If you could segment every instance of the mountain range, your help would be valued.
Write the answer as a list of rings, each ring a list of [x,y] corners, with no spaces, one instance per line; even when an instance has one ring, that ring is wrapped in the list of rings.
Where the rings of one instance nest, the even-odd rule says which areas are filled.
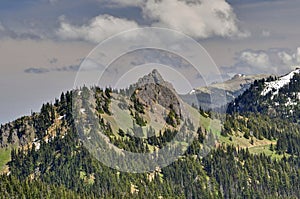
[[[63,93],[53,104],[45,102],[40,111],[0,126],[0,198],[299,198],[300,164],[300,134],[299,117],[300,70],[296,69],[288,74],[280,77],[272,76],[251,76],[237,75],[223,83],[215,83],[210,86],[193,90],[189,95],[196,94],[200,107],[192,106],[193,102],[188,100],[190,96],[179,96],[170,82],[165,81],[156,69],[141,78],[127,89],[115,90],[110,88],[84,87]],[[208,106],[207,96],[212,92],[225,93],[229,103],[227,113],[223,113],[207,110],[217,105]],[[168,163],[168,157],[161,153],[164,149],[178,156]],[[147,164],[135,154],[143,154],[155,161]],[[134,161],[129,162],[121,161],[129,157]]]

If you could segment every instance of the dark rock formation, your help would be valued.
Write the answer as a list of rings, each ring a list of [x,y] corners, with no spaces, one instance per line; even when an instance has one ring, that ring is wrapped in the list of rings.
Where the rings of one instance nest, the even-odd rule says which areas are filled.
[[[135,85],[136,90],[135,93],[136,97],[140,100],[140,102],[147,106],[152,106],[153,103],[156,103],[168,109],[169,109],[171,105],[173,109],[176,113],[176,114],[181,115],[181,104],[180,99],[172,85],[168,82],[165,81],[156,69],[154,69],[151,73],[139,79],[137,83]]]

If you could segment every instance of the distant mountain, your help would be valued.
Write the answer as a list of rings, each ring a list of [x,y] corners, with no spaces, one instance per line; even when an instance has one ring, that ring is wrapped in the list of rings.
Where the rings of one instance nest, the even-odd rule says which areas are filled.
[[[206,109],[219,107],[225,105],[233,100],[240,95],[246,90],[247,90],[254,81],[265,78],[270,75],[251,75],[237,74],[230,79],[223,82],[214,83],[208,86],[204,87],[200,87],[192,90],[189,94],[181,95],[182,99],[186,102],[190,104],[199,104],[202,108]],[[211,96],[213,96],[215,100],[211,101]],[[197,98],[198,102],[196,100]]]
[[[271,77],[254,82],[249,89],[231,103],[228,108],[228,113],[239,112],[258,112],[269,115],[273,117],[287,118],[292,120],[295,122],[299,122],[300,108],[300,69],[297,69],[285,75],[280,77]]]

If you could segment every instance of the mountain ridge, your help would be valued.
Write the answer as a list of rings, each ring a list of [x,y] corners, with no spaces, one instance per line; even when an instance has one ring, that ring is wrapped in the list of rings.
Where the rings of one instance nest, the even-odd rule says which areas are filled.
[[[261,75],[250,75],[236,74],[231,78],[223,82],[212,83],[211,85],[207,86],[201,87],[194,89],[185,95],[181,95],[182,99],[186,102],[191,105],[193,104],[198,105],[202,108],[207,110],[208,109],[212,109],[219,108],[229,103],[249,88],[252,83],[256,80],[262,79],[267,77],[271,75],[259,74]],[[211,97],[215,98],[212,101]]]

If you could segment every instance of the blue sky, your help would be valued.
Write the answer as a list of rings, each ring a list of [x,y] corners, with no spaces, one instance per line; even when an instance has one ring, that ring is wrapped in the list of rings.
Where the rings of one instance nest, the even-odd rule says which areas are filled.
[[[0,6],[0,63],[1,67],[0,84],[1,101],[0,106],[0,123],[8,122],[20,116],[30,114],[31,110],[38,111],[42,103],[53,100],[63,91],[72,89],[78,68],[81,62],[97,44],[110,36],[129,29],[147,27],[158,27],[174,29],[190,36],[198,42],[206,49],[222,72],[223,77],[227,78],[236,73],[255,74],[283,74],[293,69],[295,65],[300,65],[299,23],[300,11],[300,1],[290,0],[226,0],[164,0],[160,1],[148,0],[11,0],[2,0]],[[199,85],[194,84],[193,86],[200,86],[203,82],[199,81]],[[166,72],[165,77],[171,79]]]

